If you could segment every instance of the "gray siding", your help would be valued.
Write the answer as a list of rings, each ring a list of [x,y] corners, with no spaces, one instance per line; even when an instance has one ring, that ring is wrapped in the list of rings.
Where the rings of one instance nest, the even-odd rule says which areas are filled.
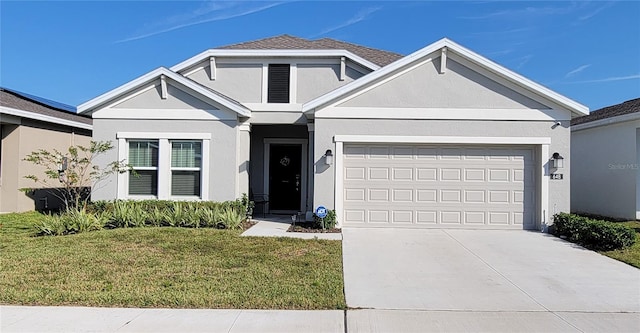
[[[203,68],[193,73],[187,77],[205,86],[215,90],[242,103],[260,103],[262,94],[262,64],[228,64],[220,63],[216,65],[216,80],[210,80],[210,68],[208,64]]]
[[[500,84],[493,79],[484,76],[450,59],[447,60],[447,71],[443,74],[439,73],[440,61],[439,57],[432,61],[424,64],[343,103],[339,106],[354,107],[393,107],[416,108],[464,108],[481,109],[519,109],[523,108],[546,109],[549,108],[527,97]]]
[[[169,84],[167,86],[167,99],[161,99],[161,87],[158,79],[153,88],[137,95],[134,94],[147,88],[148,86],[135,91],[122,98],[123,102],[117,104],[114,108],[141,109],[188,109],[215,110],[217,108],[204,102],[197,98]]]
[[[297,67],[297,103],[304,103],[355,80],[364,75],[347,66],[346,75],[345,80],[339,81],[340,73],[340,65],[315,65],[299,64]]]
[[[571,155],[573,161],[571,195],[571,205],[572,211],[589,213],[621,218],[636,219],[636,193],[638,184],[636,180],[638,173],[637,130],[640,126],[640,121],[629,121],[621,123],[575,131],[571,132],[572,148]]]
[[[95,161],[98,165],[104,165],[118,159],[118,143],[116,137],[116,132],[147,132],[170,133],[211,133],[210,155],[209,192],[209,200],[216,201],[235,200],[237,188],[236,182],[238,171],[238,161],[236,157],[237,149],[237,121],[233,120],[224,121],[206,120],[195,121],[191,120],[176,121],[172,120],[130,120],[94,119],[94,130],[93,139],[102,141],[107,140],[114,142],[115,148]],[[92,196],[93,200],[114,200],[117,196],[117,177],[113,175],[97,186]]]
[[[315,142],[314,163],[316,164],[314,190],[314,206],[323,205],[330,208],[334,208],[334,184],[335,164],[329,167],[324,166],[322,156],[327,149],[335,150],[335,144],[333,139],[335,135],[384,135],[407,136],[448,136],[489,137],[550,137],[552,142],[549,148],[550,154],[557,151],[565,157],[565,167],[560,172],[564,174],[565,180],[549,181],[549,216],[556,212],[568,212],[570,208],[570,170],[571,160],[568,156],[570,148],[570,131],[566,122],[552,130],[553,122],[515,121],[457,121],[435,120],[366,120],[344,119],[315,119]],[[542,156],[542,160],[548,160],[550,156]]]

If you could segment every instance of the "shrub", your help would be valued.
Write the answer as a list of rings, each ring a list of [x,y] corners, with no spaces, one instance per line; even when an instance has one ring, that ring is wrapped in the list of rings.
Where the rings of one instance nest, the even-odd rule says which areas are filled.
[[[70,208],[57,215],[47,215],[43,220],[36,224],[36,228],[41,235],[63,235],[98,230],[102,229],[108,221],[109,215],[103,213],[95,214],[79,208]]]
[[[337,223],[336,213],[335,210],[328,210],[327,215],[324,219],[324,226],[326,229],[330,229],[334,228]],[[323,227],[322,224],[323,222],[321,218],[320,218],[314,213],[313,218],[314,216],[314,228],[318,228],[319,229]]]
[[[246,211],[240,211],[231,207],[227,207],[222,210],[221,214],[222,220],[221,222],[225,229],[238,229],[241,227],[242,223],[246,218]]]
[[[601,220],[596,220],[581,216],[565,213],[554,214],[554,234],[561,237],[565,237],[570,241],[594,250],[598,250],[607,251],[631,246],[635,243],[636,235],[633,229],[626,226]]]
[[[118,200],[113,202],[110,210],[103,210],[102,212],[106,212],[110,214],[110,220],[107,226],[113,228],[141,227],[145,226],[147,219],[147,212],[142,206],[138,205],[133,201]],[[96,212],[101,214],[101,210]]]

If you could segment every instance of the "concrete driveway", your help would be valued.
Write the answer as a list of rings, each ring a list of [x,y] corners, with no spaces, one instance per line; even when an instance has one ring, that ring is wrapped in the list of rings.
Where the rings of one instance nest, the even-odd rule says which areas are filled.
[[[376,309],[349,313],[351,331],[384,330],[385,323],[415,325],[420,325],[421,320],[428,323],[448,321],[462,326],[444,326],[446,330],[461,330],[465,327],[481,331],[484,322],[488,331],[501,331],[499,324],[509,328],[519,327],[524,330],[566,331],[570,330],[585,331],[596,330],[593,325],[603,325],[623,331],[640,329],[640,270],[561,240],[551,235],[525,231],[390,229],[366,229],[344,228],[343,233],[343,248],[346,302],[348,306],[354,308]],[[411,327],[403,326],[407,331],[418,330],[421,326]],[[583,326],[590,321],[594,323],[590,326]],[[396,319],[384,322],[386,317]],[[517,321],[523,325],[514,326]]]

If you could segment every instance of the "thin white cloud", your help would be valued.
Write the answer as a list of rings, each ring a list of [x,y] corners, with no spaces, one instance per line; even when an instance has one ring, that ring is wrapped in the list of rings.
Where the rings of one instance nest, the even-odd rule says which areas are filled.
[[[602,11],[614,5],[614,2],[607,2],[606,4],[597,8],[593,11],[584,15],[580,16],[578,19],[581,21],[587,20],[595,16],[601,12]]]
[[[528,63],[534,56],[531,54],[524,56],[516,60],[520,61],[519,62],[517,66],[517,70],[518,69],[522,68],[526,63]]]
[[[565,78],[567,78],[575,75],[583,71],[591,66],[591,64],[587,64],[578,67],[572,70],[565,75]]]
[[[133,36],[116,41],[113,43],[120,43],[137,40],[168,32],[191,26],[210,22],[226,20],[251,14],[266,10],[279,5],[285,2],[221,2],[212,0],[207,2],[204,6],[197,8],[193,11],[172,16],[165,19],[160,22],[152,24],[142,30]]]
[[[528,17],[537,16],[547,16],[565,14],[569,13],[575,10],[576,6],[573,4],[567,7],[530,7],[515,9],[511,9],[492,12],[483,15],[473,16],[466,16],[460,17],[461,19],[480,20],[485,19],[508,18],[515,20],[519,20],[524,16]]]
[[[375,12],[379,11],[383,6],[377,6],[375,7],[370,7],[363,9],[358,12],[351,18],[337,25],[327,28],[316,34],[309,37],[312,38],[317,37],[326,34],[352,25],[365,20],[371,15]]]
[[[574,84],[581,83],[596,83],[611,82],[629,80],[640,79],[640,74],[635,74],[633,75],[623,76],[611,77],[599,79],[589,80],[579,81],[567,82],[570,83]]]

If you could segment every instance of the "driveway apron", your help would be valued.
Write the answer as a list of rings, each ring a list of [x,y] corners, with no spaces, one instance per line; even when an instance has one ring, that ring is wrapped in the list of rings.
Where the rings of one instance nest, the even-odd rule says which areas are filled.
[[[349,307],[357,308],[456,311],[543,311],[640,312],[640,270],[551,236],[537,232],[490,230],[397,229],[345,228],[343,232],[343,251],[346,301]]]

